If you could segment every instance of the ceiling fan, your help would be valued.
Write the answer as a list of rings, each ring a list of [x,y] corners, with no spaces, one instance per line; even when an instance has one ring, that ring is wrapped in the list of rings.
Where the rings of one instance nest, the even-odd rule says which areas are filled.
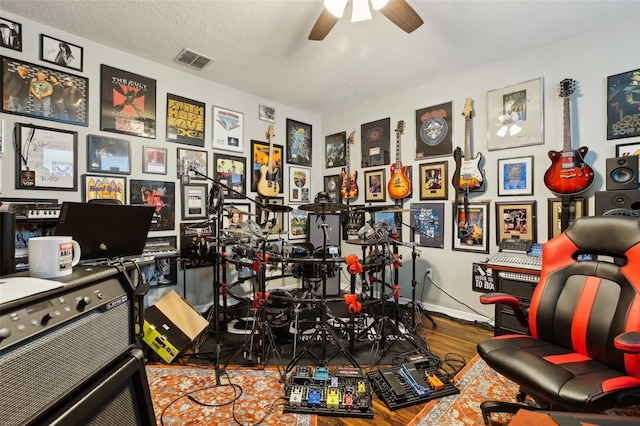
[[[323,40],[342,16],[348,4],[351,3],[352,13],[352,22],[354,22],[371,19],[369,7],[369,0],[324,0],[324,4],[325,8],[318,18],[309,36],[309,40]],[[374,9],[379,11],[396,25],[408,33],[412,32],[423,24],[423,20],[418,15],[412,7],[404,0],[370,0]]]

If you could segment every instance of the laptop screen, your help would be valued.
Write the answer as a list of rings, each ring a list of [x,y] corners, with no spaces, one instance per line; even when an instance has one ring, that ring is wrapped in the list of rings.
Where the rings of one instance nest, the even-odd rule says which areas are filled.
[[[154,208],[149,206],[138,206],[111,204],[63,202],[54,235],[70,236],[79,243],[81,250],[81,260],[111,258],[142,254],[151,224]]]

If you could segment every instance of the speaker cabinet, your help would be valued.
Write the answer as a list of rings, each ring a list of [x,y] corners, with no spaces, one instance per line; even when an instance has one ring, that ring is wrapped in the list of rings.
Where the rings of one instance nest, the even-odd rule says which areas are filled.
[[[606,171],[607,175],[606,186],[606,190],[608,191],[631,190],[638,189],[638,156],[634,155],[629,156],[610,158],[606,159]]]
[[[595,192],[595,215],[601,215],[610,210],[616,209],[635,210],[640,209],[640,190],[628,190],[624,191],[603,191]]]

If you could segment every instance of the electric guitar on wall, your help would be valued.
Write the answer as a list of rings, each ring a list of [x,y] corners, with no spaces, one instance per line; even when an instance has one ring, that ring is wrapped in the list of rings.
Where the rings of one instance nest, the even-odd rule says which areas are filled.
[[[575,81],[572,79],[565,79],[560,82],[560,87],[559,94],[564,100],[563,110],[564,114],[564,140],[562,152],[550,150],[548,154],[552,164],[545,173],[544,178],[545,185],[553,192],[560,195],[571,195],[578,194],[588,189],[594,181],[594,170],[583,160],[588,151],[588,147],[581,147],[576,150],[571,147],[570,97],[574,93],[575,87]]]
[[[471,159],[470,136],[470,124],[472,117],[472,100],[469,96],[466,100],[463,114],[465,118],[465,147],[464,154],[461,153],[459,146],[454,152],[454,158],[456,161],[456,169],[452,181],[454,188],[458,191],[466,192],[483,190],[484,180],[484,174],[479,168],[479,164],[482,158],[482,154],[478,153],[475,158]]]
[[[260,170],[260,178],[257,185],[257,192],[261,195],[267,197],[273,197],[278,195],[280,191],[280,186],[278,180],[279,169],[273,166],[274,156],[273,148],[274,126],[272,123],[266,133],[266,137],[269,141],[269,152],[267,165],[261,165]]]
[[[391,165],[391,177],[388,184],[388,190],[390,198],[401,199],[406,197],[411,193],[412,189],[411,181],[407,178],[407,166],[403,166],[400,159],[400,136],[404,133],[405,127],[404,119],[397,122],[396,133],[396,162]]]
[[[350,133],[350,134],[346,142],[346,159],[345,168],[343,168],[341,173],[342,177],[342,183],[340,191],[343,199],[348,200],[357,198],[359,190],[357,184],[357,176],[358,172],[356,171],[350,174],[349,167],[350,169],[350,158],[349,154],[350,150],[350,145],[354,143],[354,138],[355,130]]]

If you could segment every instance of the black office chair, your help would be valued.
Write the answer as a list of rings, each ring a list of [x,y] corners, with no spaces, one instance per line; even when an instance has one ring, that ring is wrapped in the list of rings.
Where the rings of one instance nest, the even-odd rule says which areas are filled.
[[[640,404],[640,223],[638,218],[595,216],[579,218],[563,233],[543,245],[542,269],[540,279],[534,291],[528,314],[521,309],[518,299],[511,295],[496,293],[483,295],[480,299],[483,304],[503,303],[513,309],[516,316],[529,330],[529,335],[507,335],[497,336],[477,344],[478,353],[491,368],[518,384],[521,391],[517,398],[522,403],[528,394],[544,409],[549,410],[596,413],[612,408]],[[481,403],[484,421],[488,423],[492,412],[514,413],[521,408],[532,408],[523,404],[490,401]]]

